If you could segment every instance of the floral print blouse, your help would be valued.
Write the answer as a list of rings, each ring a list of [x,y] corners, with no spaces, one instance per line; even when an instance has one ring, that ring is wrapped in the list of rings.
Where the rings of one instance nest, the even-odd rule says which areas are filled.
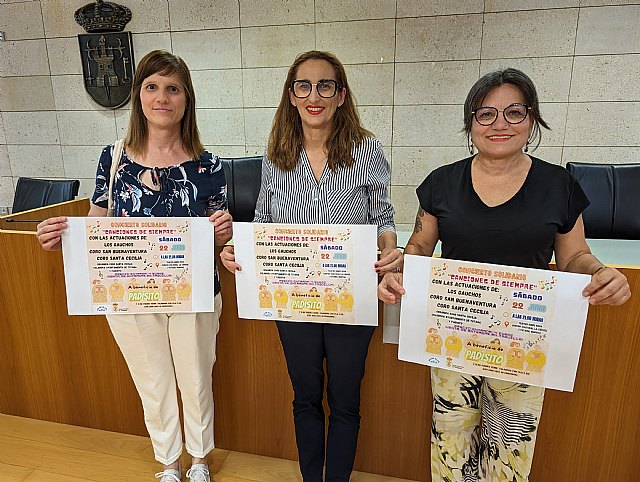
[[[162,168],[149,168],[136,163],[123,153],[114,181],[113,197],[114,201],[114,215],[120,217],[130,216],[139,217],[181,217],[204,216],[206,209],[222,210],[227,208],[226,183],[222,163],[218,157],[204,150],[200,158],[187,161],[179,165]],[[91,203],[107,209],[108,200],[109,178],[112,158],[113,144],[103,149],[98,163],[95,191]],[[150,169],[153,189],[141,181],[142,175]]]
[[[115,175],[113,191],[114,209],[114,217],[183,217],[206,216],[206,209],[219,210],[227,210],[226,182],[221,160],[205,150],[200,158],[186,161],[178,165],[161,168],[149,168],[134,162],[124,152]],[[96,179],[96,187],[91,202],[100,207],[107,208],[111,164],[114,145],[109,145],[103,149],[98,164]],[[151,171],[152,188],[146,185],[141,179],[145,171]],[[215,294],[219,293],[220,287],[216,269]]]

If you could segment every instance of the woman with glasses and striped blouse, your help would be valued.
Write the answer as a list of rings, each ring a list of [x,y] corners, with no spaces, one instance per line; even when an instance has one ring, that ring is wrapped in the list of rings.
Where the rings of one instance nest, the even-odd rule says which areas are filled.
[[[267,152],[262,165],[262,180],[254,221],[262,223],[338,224],[376,224],[378,228],[378,245],[382,255],[374,267],[380,275],[400,268],[403,256],[396,248],[396,236],[393,218],[394,211],[388,196],[390,169],[379,142],[361,124],[343,65],[334,55],[319,51],[309,51],[298,56],[289,70],[270,135]],[[360,384],[364,375],[365,361],[374,327],[315,323],[297,323],[277,321],[277,325],[294,391],[293,411],[300,467],[304,482],[322,482],[325,463],[324,481],[348,481],[353,467],[359,429]],[[323,409],[324,357],[327,361],[329,420],[327,439],[325,445],[325,415]],[[231,248],[226,248],[221,255],[223,263],[232,272],[240,269]]]

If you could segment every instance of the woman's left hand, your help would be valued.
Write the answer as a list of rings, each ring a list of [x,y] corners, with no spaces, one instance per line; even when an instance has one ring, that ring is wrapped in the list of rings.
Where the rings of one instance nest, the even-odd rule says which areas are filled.
[[[221,211],[216,211],[209,217],[209,221],[215,226],[215,241],[217,246],[221,246],[227,243],[232,237],[232,217],[228,212],[219,210]]]
[[[582,295],[589,298],[589,303],[594,305],[603,304],[607,304],[616,306],[625,303],[631,296],[630,288],[626,277],[616,269],[611,267],[605,267],[592,275],[591,282],[584,289]]]
[[[381,276],[389,272],[400,272],[403,266],[403,254],[399,249],[394,247],[395,248],[385,248],[381,250],[380,258],[374,265],[377,273]]]

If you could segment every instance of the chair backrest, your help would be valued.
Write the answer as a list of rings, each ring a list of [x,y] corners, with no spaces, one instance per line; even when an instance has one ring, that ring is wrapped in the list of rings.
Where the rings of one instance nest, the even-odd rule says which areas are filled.
[[[585,227],[585,234],[587,238],[600,238],[605,239],[612,238],[614,211],[614,193],[613,170],[610,164],[593,164],[568,162],[566,168],[575,176],[590,202],[590,206],[582,213]]]
[[[592,204],[584,211],[583,216],[585,227],[586,238],[616,239],[640,239],[640,164],[598,164],[569,162],[566,167],[575,176]]]
[[[614,234],[623,239],[640,239],[640,164],[614,165],[614,182],[615,188],[614,192],[615,196],[614,201]]]
[[[77,196],[80,184],[79,180],[54,180],[20,177],[17,181],[12,210],[12,214],[49,205],[73,200]]]
[[[261,178],[262,156],[222,159],[227,185],[227,194],[229,207],[229,211],[235,221],[242,222],[251,222],[254,218],[256,204],[260,188]]]

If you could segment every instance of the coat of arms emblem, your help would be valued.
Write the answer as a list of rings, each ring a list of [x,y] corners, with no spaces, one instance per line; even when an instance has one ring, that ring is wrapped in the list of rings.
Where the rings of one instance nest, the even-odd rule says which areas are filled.
[[[130,97],[134,68],[134,62],[131,36],[131,32],[123,32],[124,28],[131,18],[131,11],[126,7],[107,1],[98,0],[94,3],[88,4],[76,11],[74,18],[88,33],[78,35],[80,49],[82,61],[85,88],[94,101],[103,106],[114,109],[122,106],[127,103]]]

